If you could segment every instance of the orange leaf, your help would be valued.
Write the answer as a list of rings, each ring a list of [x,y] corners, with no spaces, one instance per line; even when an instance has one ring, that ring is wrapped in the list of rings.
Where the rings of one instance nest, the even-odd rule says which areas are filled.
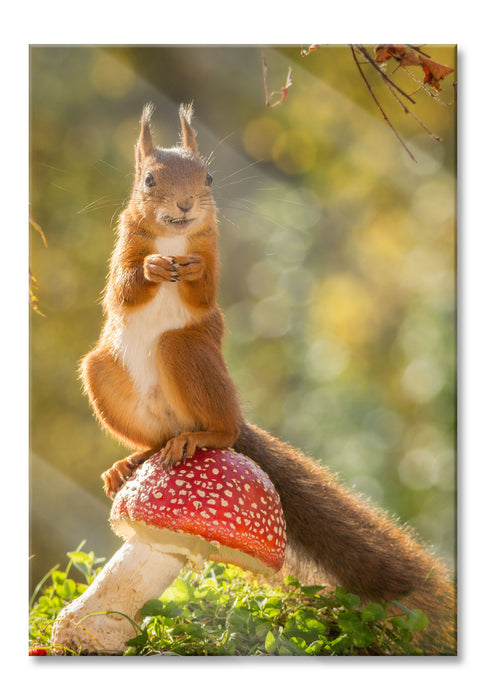
[[[374,48],[375,58],[379,63],[382,63],[390,58],[394,54],[395,50],[395,45],[379,45]]]
[[[414,51],[410,50],[405,52],[401,55],[400,62],[400,67],[404,67],[412,65],[420,65],[421,63],[420,59]]]
[[[401,57],[405,55],[407,52],[406,46],[402,45],[393,45],[395,46],[389,48],[394,48],[394,51],[392,51],[393,54]]]
[[[303,49],[305,48],[301,47],[301,55],[303,56],[307,55],[311,52],[316,50],[320,48],[320,44],[311,44],[308,49]]]
[[[454,71],[454,69],[436,62],[424,57],[420,58],[424,71],[424,84],[430,84],[434,89],[441,90],[440,81],[449,74]]]
[[[406,45],[396,45],[391,44],[387,45],[379,45],[375,47],[375,59],[381,63],[390,58],[393,57],[398,60],[402,67],[412,65],[420,65],[420,61],[414,50],[407,50]]]

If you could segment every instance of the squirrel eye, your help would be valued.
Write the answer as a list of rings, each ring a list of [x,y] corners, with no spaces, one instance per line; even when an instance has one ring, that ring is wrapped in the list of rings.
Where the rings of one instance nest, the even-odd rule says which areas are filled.
[[[205,185],[210,187],[213,181],[213,176],[208,172],[206,176]]]
[[[144,181],[146,186],[150,187],[154,186],[155,182],[153,175],[149,172],[147,172],[145,176],[145,181]]]

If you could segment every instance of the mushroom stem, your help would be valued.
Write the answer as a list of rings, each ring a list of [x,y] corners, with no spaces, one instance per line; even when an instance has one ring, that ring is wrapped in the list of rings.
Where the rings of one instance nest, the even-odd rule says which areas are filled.
[[[53,626],[51,638],[52,644],[78,651],[83,651],[107,654],[118,654],[126,650],[126,642],[138,634],[136,629],[127,617],[137,623],[141,621],[140,610],[148,599],[159,597],[177,576],[187,559],[183,555],[163,553],[134,536],[122,546],[105,566],[93,582],[82,595],[64,608]],[[116,611],[124,615],[116,614],[109,611]]]

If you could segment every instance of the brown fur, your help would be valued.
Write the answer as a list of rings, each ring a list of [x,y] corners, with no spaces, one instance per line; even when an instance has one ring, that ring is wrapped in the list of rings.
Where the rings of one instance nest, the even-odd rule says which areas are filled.
[[[82,381],[98,420],[120,441],[140,451],[117,463],[103,474],[106,493],[114,494],[136,466],[162,447],[168,463],[177,463],[201,447],[232,447],[250,457],[268,473],[279,493],[286,518],[289,542],[286,567],[305,578],[322,582],[324,576],[367,599],[401,600],[404,604],[423,609],[430,618],[430,626],[420,637],[427,654],[455,653],[455,594],[446,569],[415,540],[410,533],[345,489],[330,472],[262,430],[247,423],[242,416],[236,390],[228,374],[221,350],[224,322],[216,301],[219,266],[215,206],[205,180],[208,168],[199,157],[194,131],[190,125],[192,108],[181,107],[182,147],[168,150],[154,148],[150,128],[151,106],[143,109],[140,135],[135,152],[135,180],[130,202],[120,218],[119,237],[111,261],[110,274],[104,300],[106,322],[96,347],[81,362]],[[141,393],[117,340],[131,322],[138,320],[160,292],[176,284],[177,291],[177,313],[187,314],[190,320],[162,330],[156,339],[156,385]],[[175,234],[176,225],[161,217],[161,212],[171,219],[196,219],[176,235],[185,237],[185,255],[162,255],[156,250]],[[155,180],[151,187],[143,183],[149,171]]]
[[[221,345],[224,322],[216,301],[219,265],[215,205],[206,182],[207,167],[197,155],[195,134],[190,125],[191,109],[181,107],[182,146],[174,149],[159,149],[153,145],[149,122],[152,109],[146,106],[142,115],[140,136],[135,151],[135,182],[128,206],[120,217],[119,236],[111,261],[109,278],[103,302],[106,319],[98,344],[81,362],[81,377],[93,408],[102,425],[123,443],[142,450],[117,463],[103,474],[106,493],[115,493],[132,470],[152,452],[163,448],[166,461],[170,464],[192,455],[198,447],[229,447],[237,437],[241,414],[238,400],[221,353]],[[156,351],[158,383],[143,395],[138,391],[117,342],[121,332],[157,295],[161,286],[177,284],[177,313],[186,313],[191,320],[181,327],[171,328],[160,334]],[[182,238],[187,249],[187,254],[162,256],[156,246]],[[182,230],[166,219],[189,222]],[[144,183],[149,172],[155,184],[147,187]]]
[[[403,604],[423,610],[430,618],[429,627],[417,636],[429,654],[454,654],[456,646],[455,631],[455,591],[445,567],[417,543],[410,531],[394,522],[388,516],[345,489],[331,472],[257,427],[244,422],[234,448],[250,457],[268,473],[280,496],[286,519],[288,538],[288,553],[286,559],[286,569],[308,581],[320,582],[324,580],[341,585],[367,599],[399,600]]]

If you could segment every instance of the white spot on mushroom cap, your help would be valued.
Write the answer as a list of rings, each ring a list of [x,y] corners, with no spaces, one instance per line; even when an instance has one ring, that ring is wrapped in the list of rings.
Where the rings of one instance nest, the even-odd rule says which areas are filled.
[[[285,545],[285,528],[280,503],[274,488],[267,476],[249,460],[231,450],[211,450],[203,457],[198,456],[199,450],[188,463],[169,469],[164,465],[158,466],[156,459],[149,460],[137,470],[115,499],[112,511],[112,521],[115,525],[119,517],[139,517],[147,524],[158,521],[179,531],[195,532],[196,522],[207,524],[211,531],[205,530],[212,540],[220,537],[226,541],[236,543],[239,536],[239,544],[232,544],[248,552],[257,552],[274,568],[280,567]],[[209,458],[214,466],[205,470],[204,462]],[[274,524],[279,525],[283,536],[279,539]],[[170,511],[174,504],[178,505],[177,512]],[[226,533],[221,525],[226,522]],[[270,533],[274,542],[268,539]],[[124,491],[127,496],[120,497]],[[228,464],[222,464],[223,458]]]

